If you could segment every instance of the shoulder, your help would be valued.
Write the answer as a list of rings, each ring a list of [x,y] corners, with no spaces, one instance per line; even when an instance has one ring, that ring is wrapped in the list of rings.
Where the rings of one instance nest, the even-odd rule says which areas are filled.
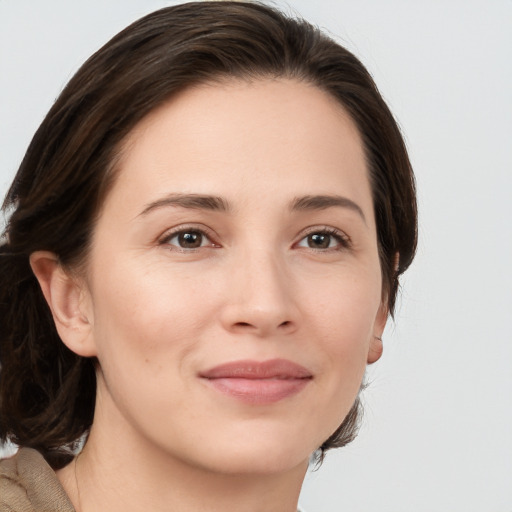
[[[56,512],[74,512],[74,508],[61,485],[55,473],[38,451],[28,448],[21,448],[12,458],[0,460],[0,512],[37,512],[50,509]]]

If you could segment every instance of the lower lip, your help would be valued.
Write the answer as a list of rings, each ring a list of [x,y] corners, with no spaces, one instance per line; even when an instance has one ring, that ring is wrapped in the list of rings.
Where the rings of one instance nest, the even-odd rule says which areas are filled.
[[[235,378],[216,378],[214,379],[207,379],[209,383],[213,388],[222,393],[228,395],[246,403],[262,405],[274,403],[297,394],[312,380],[308,378],[292,379],[257,379]]]

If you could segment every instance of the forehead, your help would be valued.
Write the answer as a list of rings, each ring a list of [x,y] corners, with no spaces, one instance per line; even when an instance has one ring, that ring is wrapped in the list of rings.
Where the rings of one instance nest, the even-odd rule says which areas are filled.
[[[363,203],[363,207],[372,208],[371,204],[364,152],[360,136],[354,122],[336,99],[311,84],[285,79],[268,79],[253,81],[232,81],[198,86],[184,90],[144,118],[128,136],[123,146],[117,168],[119,174],[113,190],[123,194],[125,201],[166,192],[176,192],[224,195],[241,198],[247,191],[260,198],[285,192],[299,196],[305,192],[323,194],[333,193],[333,188]]]

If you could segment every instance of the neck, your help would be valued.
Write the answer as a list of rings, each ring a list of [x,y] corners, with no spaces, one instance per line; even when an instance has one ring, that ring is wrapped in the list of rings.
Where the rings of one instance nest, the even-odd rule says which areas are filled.
[[[220,472],[192,464],[154,448],[151,443],[129,435],[125,432],[112,432],[97,425],[96,420],[83,452],[75,461],[57,473],[77,512],[107,511],[112,512],[132,512],[146,510],[157,512],[177,511],[182,512],[217,512],[231,510],[246,512],[295,512],[303,479],[308,465],[307,459],[294,467],[278,472]]]

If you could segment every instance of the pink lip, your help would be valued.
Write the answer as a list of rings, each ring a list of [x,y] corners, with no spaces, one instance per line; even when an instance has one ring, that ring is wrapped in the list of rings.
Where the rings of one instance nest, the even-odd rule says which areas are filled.
[[[284,359],[274,359],[261,362],[250,360],[235,361],[220,365],[200,373],[200,377],[207,380],[210,385],[216,390],[250,404],[268,404],[279,401],[298,393],[312,380],[313,376],[305,367]]]

